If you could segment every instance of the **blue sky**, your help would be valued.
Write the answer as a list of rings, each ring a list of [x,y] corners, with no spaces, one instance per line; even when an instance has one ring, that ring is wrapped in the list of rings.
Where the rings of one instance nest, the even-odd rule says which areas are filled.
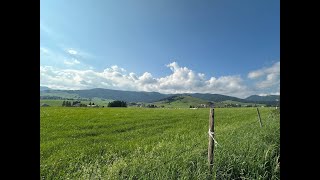
[[[197,92],[216,93],[244,97],[254,94],[280,94],[280,0],[257,1],[253,0],[233,1],[225,0],[190,1],[182,0],[141,0],[129,1],[119,0],[115,1],[103,0],[71,0],[67,1],[57,0],[52,1],[40,0],[40,85],[61,89],[85,89],[99,87],[112,89],[150,91],[166,93]]]

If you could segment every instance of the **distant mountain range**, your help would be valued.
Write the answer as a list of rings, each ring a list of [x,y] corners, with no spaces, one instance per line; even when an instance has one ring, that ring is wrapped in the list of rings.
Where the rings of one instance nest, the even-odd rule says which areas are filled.
[[[280,100],[280,96],[278,95],[263,96],[253,95],[243,99],[235,97],[218,94],[213,94],[205,93],[207,94],[197,93],[170,94],[164,94],[156,92],[131,91],[127,91],[106,89],[99,88],[83,90],[54,90],[47,87],[40,86],[40,98],[49,97],[72,98],[76,99],[79,98],[98,98],[105,99],[120,100],[128,102],[154,102],[163,100],[171,97],[182,96],[189,96],[207,101],[216,102],[220,102],[229,100],[238,102],[247,103],[258,103],[274,105],[274,104],[278,104]]]
[[[273,95],[263,96],[253,95],[248,97],[247,96],[246,100],[253,101],[280,101],[280,96],[278,95]]]
[[[40,86],[40,91],[48,90],[52,90],[51,89],[45,86]]]

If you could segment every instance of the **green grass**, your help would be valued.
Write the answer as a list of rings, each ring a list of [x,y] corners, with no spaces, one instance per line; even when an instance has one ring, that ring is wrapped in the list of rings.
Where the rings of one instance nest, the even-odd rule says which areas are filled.
[[[52,107],[41,107],[40,120],[40,173],[41,179],[181,179],[209,179],[207,161],[208,125],[209,109],[199,109],[195,110],[185,109],[160,109],[138,108],[74,108]],[[215,138],[219,144],[215,147],[214,162],[214,179],[279,179],[279,165],[278,160],[280,156],[279,138],[279,114],[273,113],[271,108],[260,108],[263,125],[261,129],[257,120],[257,113],[255,108],[216,108],[215,113]]]
[[[189,96],[177,96],[174,101],[170,102],[164,101],[159,101],[154,103],[150,103],[150,104],[154,104],[158,106],[159,107],[163,105],[164,107],[169,108],[188,108],[191,106],[189,105],[195,106],[199,106],[201,104],[206,104],[209,102],[198,98],[197,98]]]
[[[204,100],[202,99],[189,96],[177,96],[179,97],[175,97],[173,101],[169,102],[167,100],[163,101],[160,101],[152,103],[146,103],[149,104],[154,104],[158,106],[158,107],[163,106],[167,108],[188,108],[191,106],[189,105],[196,107],[201,105],[202,104],[208,104],[209,101]],[[246,103],[228,100],[220,102],[216,102],[214,103],[215,107],[225,107],[225,105],[232,104],[238,104],[242,106],[248,105],[255,106],[253,105],[262,106],[267,106],[264,104]]]
[[[45,100],[47,99],[43,100],[41,98],[40,103],[40,104],[44,104],[42,103],[47,104],[50,106],[62,106],[63,100]]]
[[[254,105],[261,106],[265,106],[265,104],[260,104],[250,103],[246,103],[235,101],[228,100],[220,102],[223,104],[233,104],[248,105]]]
[[[112,100],[108,100],[110,99],[103,100],[99,98],[93,98],[91,101],[87,100],[83,101],[82,99],[81,103],[83,104],[87,104],[87,106],[90,102],[100,106],[105,106],[105,108],[108,104],[108,102],[114,101]],[[52,106],[57,107],[62,106],[63,101],[71,101],[69,102],[78,101],[76,100],[53,100],[41,99],[40,102],[40,104],[44,103],[50,105],[48,106]]]

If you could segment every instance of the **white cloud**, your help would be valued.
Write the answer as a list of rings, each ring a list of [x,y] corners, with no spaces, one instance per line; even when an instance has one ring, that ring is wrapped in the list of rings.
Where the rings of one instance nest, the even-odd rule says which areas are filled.
[[[257,95],[262,96],[266,96],[270,94],[262,93]]]
[[[266,79],[262,81],[257,83],[256,86],[261,89],[268,88],[279,84],[280,82],[279,75],[277,74],[268,74],[266,77]]]
[[[58,52],[56,52],[46,47],[40,47],[40,58],[41,64],[45,63],[46,64],[63,64],[64,60],[68,58],[63,54]]]
[[[110,71],[118,72],[122,73],[126,72],[126,70],[117,66],[118,65],[115,65],[111,66],[110,70],[108,67],[107,70]]]
[[[67,50],[65,49],[54,50],[46,47],[40,46],[40,65],[43,66],[52,66],[58,68],[64,68],[72,66],[75,68],[80,69],[89,69],[93,70],[95,68],[85,62],[86,60],[85,58],[79,57],[78,58],[79,52],[77,51],[78,54],[74,55],[71,56],[71,57],[66,54]],[[59,50],[63,50],[63,52],[62,52]]]
[[[79,53],[75,50],[73,49],[68,49],[67,52],[72,55],[75,55]]]
[[[272,87],[279,86],[280,84],[280,62],[277,62],[272,65],[272,66],[267,68],[263,68],[258,70],[253,71],[248,74],[248,78],[252,79],[263,78],[263,80],[259,80],[256,84],[256,87],[260,89],[270,88]]]
[[[268,68],[264,68],[250,72],[248,75],[248,78],[253,79],[260,78],[258,77],[264,76],[270,74],[279,74],[280,72],[280,62],[277,62],[272,66]]]
[[[148,85],[156,83],[157,81],[156,79],[152,77],[151,73],[147,72],[146,71],[143,75],[138,78],[137,82],[142,85]]]
[[[272,92],[274,93],[270,93],[270,95],[280,95],[280,92]]]
[[[280,92],[273,92],[269,93],[263,93],[257,95],[262,96],[275,95],[280,95]]]
[[[57,46],[63,50],[67,53],[71,55],[80,59],[82,58],[85,59],[92,59],[97,58],[97,56],[91,53],[84,49],[82,49],[78,47],[74,48],[70,48],[70,46],[66,44],[62,43],[57,43]]]
[[[243,81],[240,76],[233,76],[211,77],[207,80],[204,74],[200,73],[196,73],[192,70],[185,67],[180,67],[176,61],[167,65],[171,69],[172,73],[166,76],[158,78],[153,77],[151,73],[146,72],[139,76],[132,72],[127,75],[126,70],[115,65],[100,72],[92,70],[84,70],[62,69],[54,68],[50,66],[40,66],[41,84],[51,88],[62,89],[77,89],[100,88],[105,88],[126,90],[145,91],[153,91],[163,93],[206,93],[230,95],[240,97],[246,97],[252,93],[243,83]]]
[[[259,78],[260,77],[264,75],[264,72],[261,70],[257,70],[259,71],[254,71],[249,73],[248,76],[248,78],[253,79]]]

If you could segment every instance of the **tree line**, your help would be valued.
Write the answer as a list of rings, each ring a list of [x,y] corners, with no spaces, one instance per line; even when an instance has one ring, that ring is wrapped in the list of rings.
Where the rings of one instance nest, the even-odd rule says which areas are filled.
[[[79,104],[80,107],[87,107],[87,105],[86,104],[82,104],[81,101],[73,101],[71,104],[71,101],[63,101],[62,106],[65,107],[71,107],[77,105],[75,104]]]
[[[111,101],[113,102],[109,102],[107,106],[110,107],[127,107],[127,103],[124,101]]]
[[[82,104],[81,101],[63,101],[62,104],[63,107],[72,107],[76,106],[83,107],[87,107],[87,105],[86,104]],[[107,107],[127,107],[127,103],[124,101],[113,101],[108,103]],[[90,102],[89,105],[92,106],[96,106],[94,102]],[[102,107],[104,107],[103,105]]]

